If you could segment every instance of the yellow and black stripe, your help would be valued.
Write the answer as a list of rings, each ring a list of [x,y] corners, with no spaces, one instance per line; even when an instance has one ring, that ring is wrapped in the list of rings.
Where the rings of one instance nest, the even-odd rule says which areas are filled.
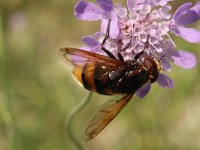
[[[95,63],[87,63],[85,64],[81,67],[75,67],[74,71],[73,72],[74,77],[77,79],[80,84],[84,86],[84,88],[85,88],[91,91],[96,92],[100,94],[108,95],[112,95],[113,93],[113,92],[110,86],[109,87],[110,83],[108,72],[109,73],[110,66],[104,65],[103,64],[94,62]]]
[[[86,63],[82,68],[78,67],[75,67],[73,73],[74,77],[78,80],[78,82],[82,85],[87,89],[91,91],[96,92],[96,87],[94,81],[95,64],[96,63]]]

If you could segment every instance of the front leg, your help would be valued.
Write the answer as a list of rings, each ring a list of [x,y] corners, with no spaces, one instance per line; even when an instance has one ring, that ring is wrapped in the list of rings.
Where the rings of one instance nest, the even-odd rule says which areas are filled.
[[[116,57],[108,50],[104,47],[104,46],[106,42],[110,36],[110,27],[111,19],[108,20],[108,25],[106,30],[106,34],[101,44],[101,49],[111,58],[116,59]]]
[[[135,54],[134,60],[137,60],[141,57],[142,53],[143,55],[145,51],[144,50],[140,52],[136,55]]]

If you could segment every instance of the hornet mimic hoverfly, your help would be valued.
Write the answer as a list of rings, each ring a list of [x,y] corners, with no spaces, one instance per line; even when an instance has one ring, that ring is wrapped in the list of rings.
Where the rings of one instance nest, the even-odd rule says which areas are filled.
[[[74,65],[73,75],[78,81],[82,86],[88,90],[101,94],[106,95],[121,94],[125,95],[121,99],[101,109],[98,113],[92,120],[89,124],[86,130],[86,134],[87,138],[86,141],[90,140],[100,133],[116,116],[128,103],[131,99],[137,90],[150,81],[152,83],[156,81],[158,77],[160,69],[160,64],[157,59],[149,56],[143,51],[137,54],[133,60],[124,61],[122,56],[119,52],[117,58],[108,50],[103,46],[109,37],[110,27],[110,21],[109,19],[106,35],[101,45],[101,49],[108,55],[106,56],[87,51],[74,48],[61,48],[60,50],[63,56]]]

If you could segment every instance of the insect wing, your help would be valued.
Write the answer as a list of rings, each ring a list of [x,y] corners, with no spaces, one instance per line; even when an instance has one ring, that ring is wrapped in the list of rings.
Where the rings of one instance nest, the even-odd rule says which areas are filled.
[[[126,95],[119,100],[112,103],[106,103],[102,106],[104,106],[97,114],[92,120],[89,124],[86,130],[86,141],[88,141],[95,137],[96,136],[112,121],[117,115],[128,103],[131,99],[133,97],[134,93],[131,94],[127,95]]]
[[[78,67],[82,67],[85,63],[94,62],[99,62],[106,63],[108,64],[117,66],[118,65],[122,65],[123,63],[122,61],[105,56],[91,52],[83,50],[72,48],[61,48],[60,50],[62,54],[66,60],[70,61],[72,64]]]

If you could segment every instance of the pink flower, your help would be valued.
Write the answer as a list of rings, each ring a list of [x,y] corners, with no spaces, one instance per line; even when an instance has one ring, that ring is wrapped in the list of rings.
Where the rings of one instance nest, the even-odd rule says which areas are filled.
[[[182,50],[176,50],[176,46],[169,34],[170,32],[175,34],[175,35],[184,39],[189,42],[194,43],[200,42],[200,33],[198,30],[186,27],[200,19],[200,4],[199,2],[193,5],[192,3],[187,3],[180,6],[176,11],[174,15],[170,15],[171,6],[167,3],[173,0],[127,0],[127,6],[125,7],[120,4],[113,5],[112,0],[97,0],[97,3],[89,2],[85,0],[80,0],[75,7],[75,16],[81,20],[90,21],[101,20],[101,31],[92,36],[87,36],[82,39],[87,46],[87,47],[82,48],[90,51],[106,55],[101,49],[101,44],[106,32],[108,25],[108,20],[111,19],[110,28],[110,38],[106,41],[105,46],[113,55],[121,54],[124,60],[134,59],[135,56],[142,51],[153,57],[155,57],[161,62],[162,71],[171,71],[172,68],[170,64],[171,62],[185,69],[193,68],[196,64],[196,59],[193,53]],[[166,88],[174,88],[174,82],[167,76],[161,73],[160,74],[157,81],[159,86]],[[150,84],[147,84],[137,91],[137,96],[143,97],[147,94],[151,87]]]

